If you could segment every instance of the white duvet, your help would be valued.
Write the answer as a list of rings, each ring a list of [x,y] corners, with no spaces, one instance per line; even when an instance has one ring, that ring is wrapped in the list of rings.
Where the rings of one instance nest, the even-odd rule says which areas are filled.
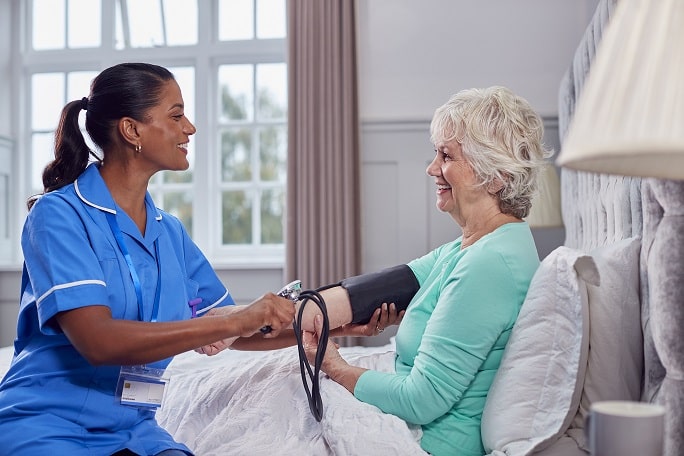
[[[170,379],[162,407],[157,413],[157,419],[177,440],[186,444],[199,456],[320,455],[420,455],[425,456],[419,445],[421,430],[392,415],[382,413],[378,408],[359,401],[344,388],[321,374],[321,393],[323,404],[323,419],[318,423],[311,413],[302,383],[297,350],[292,348],[267,352],[244,352],[227,350],[211,358],[191,351],[176,357],[166,371]],[[340,352],[351,364],[387,372],[394,371],[394,346],[388,345],[381,347],[341,347]],[[4,376],[12,357],[12,347],[2,347],[0,351],[0,377]]]
[[[208,357],[191,352],[177,356],[166,371],[171,379],[164,398],[163,406],[157,413],[158,422],[178,440],[185,443],[198,455],[268,455],[279,454],[324,455],[425,455],[419,445],[421,433],[420,428],[410,427],[402,420],[392,415],[382,413],[378,408],[359,401],[344,388],[321,374],[321,393],[323,404],[323,419],[317,422],[310,411],[300,372],[297,349],[293,348],[267,352],[243,352],[227,350],[213,357]],[[393,347],[390,345],[376,348],[344,347],[340,351],[351,364],[383,371],[393,371],[394,355]]]

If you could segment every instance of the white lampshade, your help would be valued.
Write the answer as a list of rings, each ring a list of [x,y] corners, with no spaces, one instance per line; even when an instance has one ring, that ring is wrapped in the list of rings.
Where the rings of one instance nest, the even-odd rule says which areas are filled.
[[[532,201],[532,205],[529,215],[525,219],[530,226],[535,228],[544,227],[548,228],[555,227],[563,227],[561,212],[560,183],[555,167],[551,164],[544,167],[539,179],[539,188],[538,192]]]
[[[580,170],[624,175],[676,179],[684,179],[684,0],[619,0],[600,42],[558,159],[559,165]]]

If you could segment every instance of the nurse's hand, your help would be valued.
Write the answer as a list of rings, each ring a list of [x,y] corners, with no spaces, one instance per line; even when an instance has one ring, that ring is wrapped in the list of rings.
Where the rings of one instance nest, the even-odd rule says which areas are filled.
[[[238,306],[238,310],[231,314],[229,318],[234,319],[239,326],[239,336],[244,337],[248,337],[257,333],[264,327],[270,327],[270,331],[264,334],[264,338],[276,338],[281,331],[290,327],[294,319],[295,313],[295,304],[289,299],[278,296],[273,293],[267,293],[248,305],[244,306]]]
[[[247,338],[259,332],[265,326],[270,326],[271,331],[262,337],[269,338],[276,338],[281,331],[291,326],[295,312],[294,303],[290,300],[271,293],[268,293],[248,305],[242,305],[228,306],[212,309],[202,318],[212,318],[221,317],[230,319],[239,326],[240,335],[223,339],[195,349],[199,354],[215,355],[229,347],[240,337]]]

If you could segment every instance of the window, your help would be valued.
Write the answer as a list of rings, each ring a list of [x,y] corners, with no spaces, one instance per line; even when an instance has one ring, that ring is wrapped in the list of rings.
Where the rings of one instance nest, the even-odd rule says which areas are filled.
[[[158,173],[150,182],[149,190],[158,206],[180,218],[194,239],[214,263],[280,265],[283,260],[287,130],[287,70],[285,60],[285,0],[32,0],[22,3],[27,47],[21,55],[25,84],[26,113],[22,123],[24,150],[31,151],[19,157],[27,174],[23,188],[26,197],[42,191],[41,172],[52,156],[54,133],[62,107],[68,102],[88,95],[90,81],[104,68],[123,61],[144,61],[165,66],[173,72],[183,92],[187,115],[199,131],[191,140],[189,152],[190,167],[187,171]]]
[[[219,66],[219,113],[220,133],[221,204],[223,215],[222,243],[228,245],[249,245],[257,238],[261,244],[283,244],[282,213],[284,205],[284,196],[286,140],[284,99],[282,95],[286,92],[286,69],[283,63],[254,65],[234,64]]]

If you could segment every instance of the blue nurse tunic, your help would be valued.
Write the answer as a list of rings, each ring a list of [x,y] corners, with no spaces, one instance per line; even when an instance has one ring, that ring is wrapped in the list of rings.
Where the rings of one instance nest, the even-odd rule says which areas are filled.
[[[183,320],[192,317],[188,301],[200,302],[197,308],[198,315],[213,307],[235,304],[207,260],[190,238],[178,219],[156,208],[149,194],[146,195],[147,223],[144,237],[129,217],[117,207],[101,176],[97,165],[90,165],[74,183],[42,196],[29,212],[22,235],[24,266],[15,352],[11,367],[0,384],[0,453],[15,455],[108,455],[125,448],[141,455],[151,455],[173,448],[190,452],[186,446],[178,443],[156,423],[153,410],[121,405],[115,392],[121,366],[92,366],[80,355],[54,322],[55,313],[89,305],[107,305],[115,319],[151,321],[158,279],[160,286],[157,321]],[[107,213],[114,214],[141,285],[142,301],[140,308],[130,270],[107,219]],[[165,359],[147,366],[164,369],[172,359]]]

